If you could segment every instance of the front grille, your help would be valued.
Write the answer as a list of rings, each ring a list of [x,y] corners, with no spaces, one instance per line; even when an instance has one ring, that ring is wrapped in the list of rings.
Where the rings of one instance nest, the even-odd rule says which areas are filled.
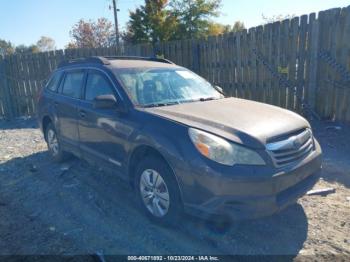
[[[293,163],[301,160],[310,154],[314,149],[314,145],[313,136],[311,130],[307,128],[300,131],[296,133],[292,133],[288,136],[283,136],[284,138],[283,140],[279,140],[275,142],[269,143],[266,146],[267,151],[270,155],[276,167],[282,167]]]

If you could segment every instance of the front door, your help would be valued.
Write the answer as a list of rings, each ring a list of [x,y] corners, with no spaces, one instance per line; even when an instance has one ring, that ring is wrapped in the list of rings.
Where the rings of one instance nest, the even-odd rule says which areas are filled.
[[[79,108],[79,128],[80,146],[84,155],[86,158],[93,157],[93,160],[99,159],[106,163],[111,167],[120,171],[122,170],[125,154],[125,147],[128,135],[132,131],[124,121],[125,116],[121,115],[115,108],[109,109],[99,109],[93,108],[93,101],[96,96],[111,94],[116,97],[117,102],[122,102],[111,82],[105,74],[105,73],[95,70],[89,70],[86,83],[84,99]]]

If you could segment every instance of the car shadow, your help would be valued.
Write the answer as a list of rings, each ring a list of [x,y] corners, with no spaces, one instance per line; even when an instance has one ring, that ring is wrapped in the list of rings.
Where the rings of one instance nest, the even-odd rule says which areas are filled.
[[[4,240],[0,246],[1,253],[11,254],[92,254],[99,252],[106,254],[131,254],[150,255],[161,254],[252,255],[289,255],[291,259],[299,253],[307,237],[308,221],[302,206],[298,204],[293,205],[274,216],[258,220],[235,222],[229,225],[222,225],[197,218],[186,216],[174,227],[159,226],[148,220],[138,209],[133,192],[128,184],[111,174],[77,159],[61,164],[53,163],[46,152],[40,152],[21,158],[16,158],[0,164],[0,207],[6,214],[6,223],[0,218],[7,226],[0,228],[0,238]]]
[[[229,225],[218,225],[214,222],[200,220],[189,217],[186,224],[181,227],[184,232],[191,233],[209,244],[217,250],[219,254],[232,255],[280,255],[287,256],[291,259],[297,255],[302,248],[307,237],[308,225],[306,215],[301,205],[295,204],[275,215],[270,217],[252,220],[233,222]]]

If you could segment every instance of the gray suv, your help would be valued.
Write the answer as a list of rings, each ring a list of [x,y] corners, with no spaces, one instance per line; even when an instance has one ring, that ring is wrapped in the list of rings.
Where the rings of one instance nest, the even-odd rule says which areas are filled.
[[[38,119],[51,155],[55,161],[61,161],[71,154],[110,170],[131,184],[142,210],[151,218],[159,222],[172,222],[184,212],[203,217],[228,217],[232,219],[255,218],[270,215],[293,203],[315,184],[318,179],[321,165],[321,149],[313,134],[309,123],[296,113],[274,106],[237,98],[225,98],[220,89],[194,73],[165,59],[138,57],[93,57],[64,62],[53,73],[40,95],[38,105]]]

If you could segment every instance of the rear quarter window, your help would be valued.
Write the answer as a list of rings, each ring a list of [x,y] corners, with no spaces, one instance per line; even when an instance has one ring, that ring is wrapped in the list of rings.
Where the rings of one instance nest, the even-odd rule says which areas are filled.
[[[49,81],[46,86],[46,89],[53,92],[57,92],[56,91],[58,87],[62,76],[62,72],[57,72],[53,74],[49,80]]]

